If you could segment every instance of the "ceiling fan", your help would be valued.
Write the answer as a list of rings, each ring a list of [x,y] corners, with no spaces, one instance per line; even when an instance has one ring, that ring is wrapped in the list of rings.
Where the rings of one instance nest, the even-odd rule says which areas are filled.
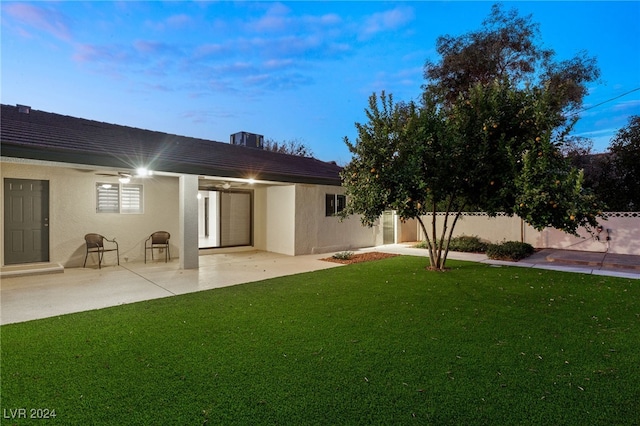
[[[218,181],[208,181],[206,182],[201,182],[199,189],[204,190],[217,191],[224,190],[224,191],[242,186],[244,185],[240,182]]]
[[[123,172],[114,172],[110,173],[106,172],[102,172],[100,173],[96,173],[96,175],[101,176],[113,177],[117,177],[121,183],[128,183],[133,175],[131,173]]]
[[[227,190],[231,188],[231,183],[226,181],[219,183],[215,185],[215,187],[220,188]]]

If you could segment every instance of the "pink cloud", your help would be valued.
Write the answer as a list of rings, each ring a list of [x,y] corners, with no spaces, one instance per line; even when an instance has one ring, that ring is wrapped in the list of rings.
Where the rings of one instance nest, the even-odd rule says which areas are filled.
[[[30,26],[38,30],[46,32],[64,41],[72,41],[71,33],[67,22],[67,18],[62,14],[58,12],[29,4],[19,3],[10,3],[4,7],[5,12],[20,23]]]
[[[166,51],[170,47],[164,43],[160,42],[152,41],[141,40],[137,40],[133,42],[134,49],[141,53],[146,53],[157,54]]]
[[[121,48],[117,46],[103,46],[87,44],[76,45],[76,51],[72,58],[78,62],[91,62],[104,64],[109,63],[115,64],[118,63],[125,63],[131,60],[131,55]]]

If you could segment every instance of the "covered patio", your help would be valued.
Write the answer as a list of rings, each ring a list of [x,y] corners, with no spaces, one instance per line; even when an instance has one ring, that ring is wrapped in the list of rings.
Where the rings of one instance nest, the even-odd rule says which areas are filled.
[[[200,256],[199,269],[181,269],[178,258],[167,263],[158,259],[154,263],[130,262],[115,266],[114,262],[108,263],[100,269],[96,267],[78,268],[66,268],[63,273],[6,278],[2,278],[0,324],[7,324],[108,307],[251,282],[282,276],[336,267],[342,265],[319,260],[331,255],[323,254],[292,256],[269,252],[253,250],[251,251]]]

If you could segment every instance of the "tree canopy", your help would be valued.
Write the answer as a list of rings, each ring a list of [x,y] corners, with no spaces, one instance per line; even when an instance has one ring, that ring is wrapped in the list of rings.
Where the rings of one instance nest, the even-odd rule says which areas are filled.
[[[281,142],[278,142],[272,139],[266,139],[263,146],[265,150],[304,157],[308,157],[310,158],[314,156],[312,149],[305,144],[304,141],[297,139],[286,140]]]
[[[443,102],[451,103],[456,100],[460,93],[466,93],[477,84],[485,85],[497,80],[501,81],[506,80],[519,87],[527,85],[539,86],[546,85],[550,91],[562,94],[556,98],[558,108],[579,108],[587,89],[585,83],[596,80],[599,75],[596,59],[588,56],[584,51],[573,58],[558,62],[553,61],[555,54],[554,50],[544,48],[540,41],[541,37],[538,23],[533,22],[533,15],[520,16],[515,8],[506,12],[499,3],[492,6],[490,15],[483,21],[481,29],[458,36],[443,35],[437,38],[436,49],[441,58],[439,62],[427,61],[423,70],[427,82],[424,88],[427,96],[439,98]]]
[[[617,132],[610,142],[607,152],[595,154],[591,153],[590,142],[578,140],[575,144],[567,146],[566,155],[574,166],[584,171],[585,179],[585,186],[589,188],[605,206],[608,211],[638,211],[640,207],[640,116],[631,116],[626,125]]]
[[[609,145],[609,150],[612,155],[613,173],[617,179],[618,187],[617,191],[625,196],[616,207],[621,210],[636,211],[640,210],[640,116],[631,116],[627,125],[618,131],[616,135]]]
[[[427,79],[421,102],[394,103],[392,94],[371,95],[367,112],[368,123],[356,123],[358,135],[355,141],[344,139],[354,158],[343,170],[342,176],[349,200],[343,215],[360,214],[364,225],[373,225],[385,209],[396,210],[401,219],[417,218],[427,239],[432,269],[445,269],[447,245],[462,211],[471,208],[494,215],[499,211],[518,215],[539,230],[550,225],[574,234],[580,225],[595,225],[599,207],[594,198],[582,190],[583,175],[576,169],[572,169],[561,153],[561,148],[573,123],[566,112],[579,105],[585,92],[584,84],[597,78],[598,73],[593,60],[581,56],[561,63],[552,63],[553,52],[536,45],[537,25],[513,12],[506,13],[495,5],[482,30],[456,37],[445,36],[438,39],[438,51],[443,57],[439,63],[426,63],[425,72]],[[436,210],[445,211],[440,235],[436,235]],[[433,212],[430,231],[423,222],[422,215]]]

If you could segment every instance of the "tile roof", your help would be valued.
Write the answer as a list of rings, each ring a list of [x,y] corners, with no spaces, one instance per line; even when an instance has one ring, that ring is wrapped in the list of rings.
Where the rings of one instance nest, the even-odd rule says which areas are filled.
[[[2,156],[118,168],[129,170],[144,166],[155,171],[237,178],[249,178],[286,182],[340,185],[340,166],[315,159],[271,152],[202,139],[176,135],[78,118],[30,109],[29,113],[20,112],[18,106],[3,105],[1,106],[0,139]]]

